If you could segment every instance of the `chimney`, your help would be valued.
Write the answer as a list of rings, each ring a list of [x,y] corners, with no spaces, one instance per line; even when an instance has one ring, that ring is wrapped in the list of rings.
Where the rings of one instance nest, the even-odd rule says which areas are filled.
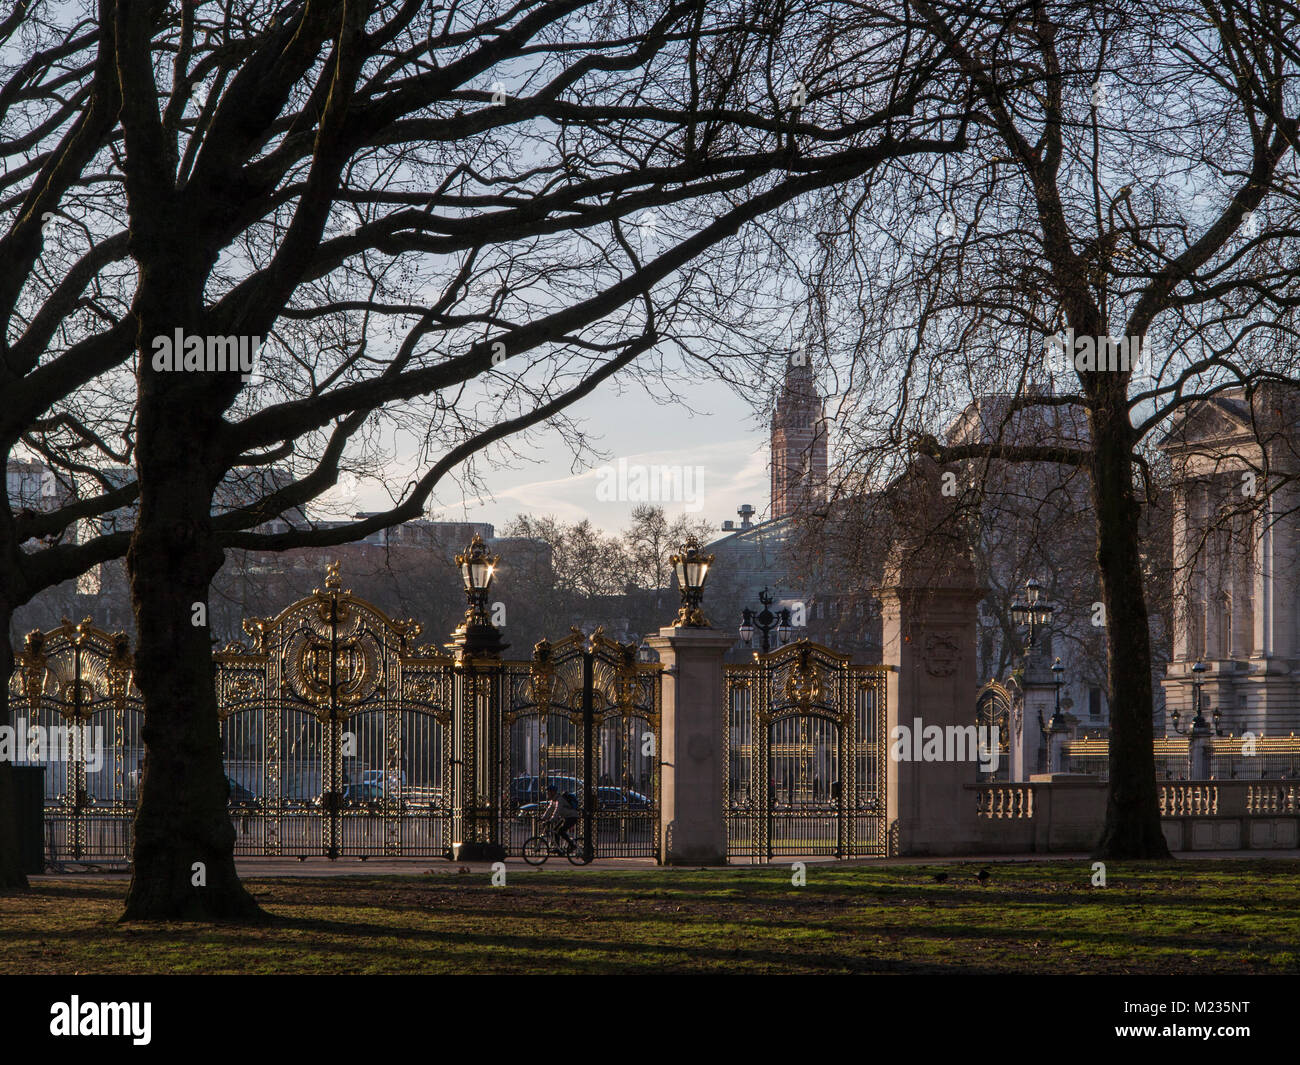
[[[755,508],[749,504],[745,504],[738,508],[738,514],[741,519],[740,531],[749,530],[753,526],[752,517],[755,512]]]

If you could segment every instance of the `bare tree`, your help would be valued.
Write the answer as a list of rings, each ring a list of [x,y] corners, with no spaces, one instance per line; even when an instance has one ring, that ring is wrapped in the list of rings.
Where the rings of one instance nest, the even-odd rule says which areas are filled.
[[[901,161],[891,168],[893,200],[835,194],[820,212],[832,232],[811,282],[823,307],[840,405],[846,478],[878,491],[919,451],[958,472],[966,462],[1057,464],[1087,475],[1094,527],[1088,548],[1097,568],[1104,612],[1110,722],[1110,794],[1098,854],[1113,857],[1164,857],[1152,749],[1152,667],[1142,502],[1157,495],[1151,474],[1154,443],[1181,408],[1234,389],[1265,389],[1296,379],[1297,231],[1297,10],[1287,3],[1026,4],[985,5],[917,0],[913,31],[950,49],[953,77],[979,94],[979,115],[969,151],[922,170]],[[972,400],[1003,396],[1007,427],[1019,412],[1072,411],[1086,431],[1074,442],[999,433],[966,443],[946,440],[942,431]]]
[[[735,292],[695,288],[709,257],[735,278],[754,276],[746,224],[835,182],[860,179],[889,157],[960,149],[965,129],[938,130],[925,89],[933,61],[903,64],[898,47],[884,47],[873,74],[840,77],[809,96],[773,59],[829,24],[816,5],[639,5],[561,0],[432,8],[421,0],[207,0],[100,0],[71,21],[65,6],[33,2],[0,23],[0,44],[25,43],[0,88],[9,164],[0,300],[6,319],[4,442],[9,453],[32,428],[71,412],[78,437],[87,407],[122,424],[123,445],[97,431],[96,447],[131,477],[52,515],[0,514],[0,605],[5,615],[48,582],[122,550],[125,534],[100,535],[34,564],[22,544],[137,501],[127,554],[138,640],[135,680],[144,697],[149,761],[135,827],[136,851],[127,918],[242,917],[257,911],[235,876],[206,629],[192,624],[228,549],[275,550],[339,543],[419,515],[444,477],[510,437],[547,423],[639,358],[711,327],[697,309]],[[393,506],[347,528],[260,529],[274,517],[306,506],[346,473],[378,469],[395,485]],[[216,489],[232,470],[274,467],[291,476],[257,498],[213,516]],[[397,439],[416,441],[407,477],[393,477]],[[194,862],[206,865],[206,889],[189,886]],[[51,217],[67,218],[68,230],[52,242]],[[45,259],[56,243],[60,279]]]

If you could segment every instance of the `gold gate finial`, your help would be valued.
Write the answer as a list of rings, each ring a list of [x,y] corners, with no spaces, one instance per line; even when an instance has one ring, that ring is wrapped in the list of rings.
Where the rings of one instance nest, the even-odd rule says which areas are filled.
[[[337,590],[341,590],[340,561],[336,560],[327,565],[325,585],[327,589]]]

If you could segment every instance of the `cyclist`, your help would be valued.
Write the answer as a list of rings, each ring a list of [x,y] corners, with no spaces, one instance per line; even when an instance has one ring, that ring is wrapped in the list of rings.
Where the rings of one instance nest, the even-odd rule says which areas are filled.
[[[576,843],[569,834],[569,830],[576,825],[579,819],[579,813],[567,793],[560,794],[555,786],[547,786],[547,804],[543,812],[543,823],[554,828],[557,841],[562,840],[567,846],[566,853],[572,852]]]

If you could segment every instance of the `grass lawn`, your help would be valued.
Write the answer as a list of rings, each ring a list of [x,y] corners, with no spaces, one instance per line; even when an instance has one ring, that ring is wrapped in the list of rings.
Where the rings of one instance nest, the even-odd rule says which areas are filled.
[[[40,882],[28,893],[0,897],[0,973],[587,973],[728,971],[762,973],[908,972],[1151,973],[1300,973],[1300,861],[1223,861],[1108,864],[1108,887],[1092,888],[1088,862],[994,864],[986,886],[974,878],[979,866],[807,866],[807,887],[792,887],[789,865],[702,870],[512,871],[507,887],[491,887],[487,874],[249,880],[249,887],[273,919],[263,927],[116,925],[126,885],[123,881]]]

